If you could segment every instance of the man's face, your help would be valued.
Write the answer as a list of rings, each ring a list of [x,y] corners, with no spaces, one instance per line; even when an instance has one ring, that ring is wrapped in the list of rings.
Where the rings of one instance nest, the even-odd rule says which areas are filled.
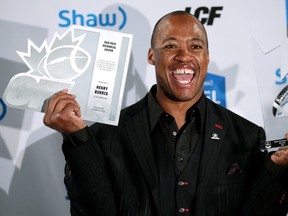
[[[205,79],[207,71],[207,67],[209,62],[209,56],[207,44],[207,38],[204,30],[201,24],[191,15],[181,15],[169,16],[165,18],[159,23],[157,32],[155,36],[154,45],[148,52],[148,59],[149,63],[155,65],[157,85],[157,96],[155,97],[176,102],[185,102],[189,101],[192,105],[202,96],[202,89]]]

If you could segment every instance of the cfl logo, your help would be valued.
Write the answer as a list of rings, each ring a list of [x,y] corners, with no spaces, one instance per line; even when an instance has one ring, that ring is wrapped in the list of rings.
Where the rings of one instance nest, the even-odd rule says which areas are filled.
[[[45,40],[42,45],[38,47],[30,41],[28,41],[28,53],[18,52],[18,53],[30,70],[27,72],[16,74],[10,81],[3,95],[3,99],[8,106],[19,108],[29,108],[37,111],[41,111],[44,100],[53,94],[55,91],[63,89],[72,89],[74,82],[74,80],[86,71],[91,61],[91,56],[87,51],[80,47],[80,45],[85,36],[85,34],[75,38],[73,30],[72,28],[62,35],[56,34],[49,46]],[[62,44],[59,46],[56,44]]]

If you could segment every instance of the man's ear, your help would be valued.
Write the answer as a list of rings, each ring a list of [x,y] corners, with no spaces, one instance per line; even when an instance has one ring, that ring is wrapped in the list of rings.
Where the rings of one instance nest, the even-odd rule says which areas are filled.
[[[149,48],[148,53],[147,59],[148,59],[149,64],[154,65],[155,65],[155,63],[154,50],[151,48]]]

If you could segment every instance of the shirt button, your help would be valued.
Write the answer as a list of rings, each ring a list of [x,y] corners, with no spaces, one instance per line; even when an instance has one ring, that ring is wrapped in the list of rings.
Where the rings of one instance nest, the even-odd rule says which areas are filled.
[[[189,183],[188,182],[180,181],[178,183],[179,186],[187,186]]]
[[[172,134],[174,135],[172,136],[174,136],[178,135],[177,134],[176,130],[175,132],[174,130]]]
[[[181,213],[189,212],[189,209],[187,208],[179,208],[178,212],[179,210],[179,213]]]
[[[181,162],[185,159],[183,157],[179,157],[178,159],[177,157],[178,162]]]

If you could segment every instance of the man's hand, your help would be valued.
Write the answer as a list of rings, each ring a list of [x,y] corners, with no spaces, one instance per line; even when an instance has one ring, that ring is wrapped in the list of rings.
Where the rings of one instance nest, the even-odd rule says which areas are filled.
[[[284,147],[280,149],[271,155],[271,160],[275,163],[282,166],[288,166],[288,147],[286,147],[288,146]],[[288,139],[288,133],[285,134],[287,141]]]
[[[83,120],[82,121],[80,107],[76,100],[75,101],[76,96],[68,93],[68,89],[65,89],[53,95],[46,101],[45,114],[43,120],[44,124],[49,127],[61,133],[71,133],[79,130],[87,126]]]

